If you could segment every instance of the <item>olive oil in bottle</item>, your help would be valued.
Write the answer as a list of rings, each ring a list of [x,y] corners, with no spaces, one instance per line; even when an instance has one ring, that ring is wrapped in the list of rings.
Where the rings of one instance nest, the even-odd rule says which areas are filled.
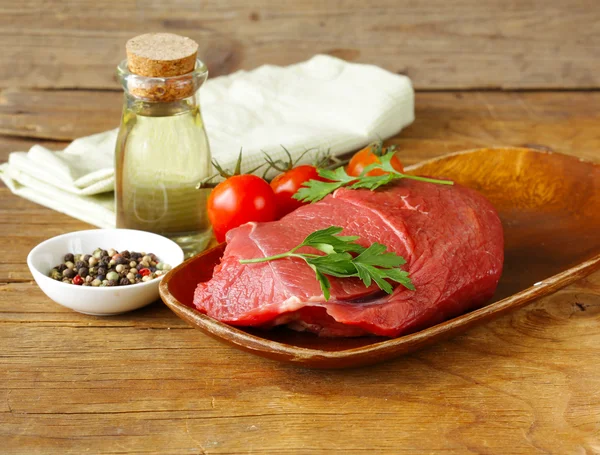
[[[210,240],[212,232],[206,213],[206,206],[209,190],[196,190],[196,184],[212,173],[210,152],[196,92],[208,75],[205,66],[194,58],[197,46],[193,41],[168,34],[138,36],[128,43],[128,60],[119,64],[118,73],[125,89],[125,103],[116,149],[116,192],[117,226],[154,232],[171,238],[181,246],[188,256],[204,249]],[[192,69],[184,74],[172,75],[167,69],[178,59],[188,58],[192,50],[194,56]],[[168,62],[156,65],[166,55],[170,56]],[[157,46],[162,46],[161,52],[154,56]],[[187,71],[179,64],[176,71]]]

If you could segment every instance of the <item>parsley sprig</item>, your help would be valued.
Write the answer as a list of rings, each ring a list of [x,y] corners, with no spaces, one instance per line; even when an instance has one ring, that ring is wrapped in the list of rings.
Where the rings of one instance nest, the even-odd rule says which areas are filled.
[[[399,172],[392,167],[391,160],[396,152],[390,151],[379,158],[380,163],[374,163],[366,167],[359,177],[348,175],[343,167],[339,167],[333,170],[323,169],[318,170],[319,175],[330,181],[322,182],[324,181],[311,180],[305,183],[293,196],[293,198],[304,202],[315,202],[320,200],[329,194],[342,187],[348,187],[352,189],[367,188],[365,189],[374,190],[395,180],[402,179],[409,179],[445,185],[452,185],[455,183],[449,180],[441,180],[407,174]],[[373,176],[367,176],[367,173],[374,169],[381,169],[387,173],[383,175]]]
[[[342,227],[332,226],[326,229],[318,230],[310,234],[298,245],[288,252],[268,257],[252,259],[243,259],[238,262],[244,264],[257,263],[293,257],[303,259],[314,271],[326,301],[330,298],[330,282],[327,276],[331,276],[343,278],[358,277],[368,287],[374,282],[384,291],[390,295],[394,290],[388,280],[399,283],[409,289],[415,290],[408,273],[399,268],[406,263],[404,258],[392,252],[388,252],[386,246],[378,243],[374,243],[366,248],[357,243],[359,236],[341,236]],[[311,247],[325,253],[324,255],[296,252],[303,247]]]

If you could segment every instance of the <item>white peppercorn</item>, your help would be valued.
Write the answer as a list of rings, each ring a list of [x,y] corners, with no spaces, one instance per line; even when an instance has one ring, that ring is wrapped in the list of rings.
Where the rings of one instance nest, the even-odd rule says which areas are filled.
[[[172,267],[162,262],[155,254],[125,250],[120,253],[114,249],[106,250],[97,247],[91,254],[65,254],[63,263],[52,268],[48,274],[52,279],[70,284],[95,287],[102,286],[122,286],[150,281],[165,274]]]
[[[107,273],[106,278],[110,281],[115,281],[119,279],[119,277],[118,273],[114,272],[111,272]]]

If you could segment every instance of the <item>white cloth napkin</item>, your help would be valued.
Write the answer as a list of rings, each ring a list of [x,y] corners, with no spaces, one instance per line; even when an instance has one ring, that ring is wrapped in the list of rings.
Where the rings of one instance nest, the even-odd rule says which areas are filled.
[[[386,139],[414,121],[414,92],[409,78],[391,73],[376,66],[350,63],[330,56],[318,55],[307,61],[286,67],[266,65],[251,71],[242,71],[208,80],[199,92],[200,103],[213,157],[226,168],[232,168],[242,147],[245,169],[252,169],[263,162],[262,150],[276,159],[285,157],[282,145],[296,158],[307,149],[315,149],[301,160],[308,163],[315,154],[330,150],[331,154],[336,155],[357,149],[378,138]],[[100,227],[115,227],[113,194],[114,178],[114,153],[117,129],[74,140],[63,152],[52,152],[37,144],[27,152],[15,152],[9,155],[9,162],[0,166],[0,177],[13,193],[58,211]]]

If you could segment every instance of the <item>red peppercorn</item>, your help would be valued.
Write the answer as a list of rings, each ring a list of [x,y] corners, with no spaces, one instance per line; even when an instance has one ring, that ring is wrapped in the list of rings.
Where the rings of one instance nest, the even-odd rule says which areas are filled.
[[[146,268],[141,268],[138,273],[143,276],[146,276],[151,274],[151,273],[150,269]]]
[[[78,285],[82,285],[84,281],[82,277],[78,275],[77,275],[73,278],[72,282],[73,284]]]

